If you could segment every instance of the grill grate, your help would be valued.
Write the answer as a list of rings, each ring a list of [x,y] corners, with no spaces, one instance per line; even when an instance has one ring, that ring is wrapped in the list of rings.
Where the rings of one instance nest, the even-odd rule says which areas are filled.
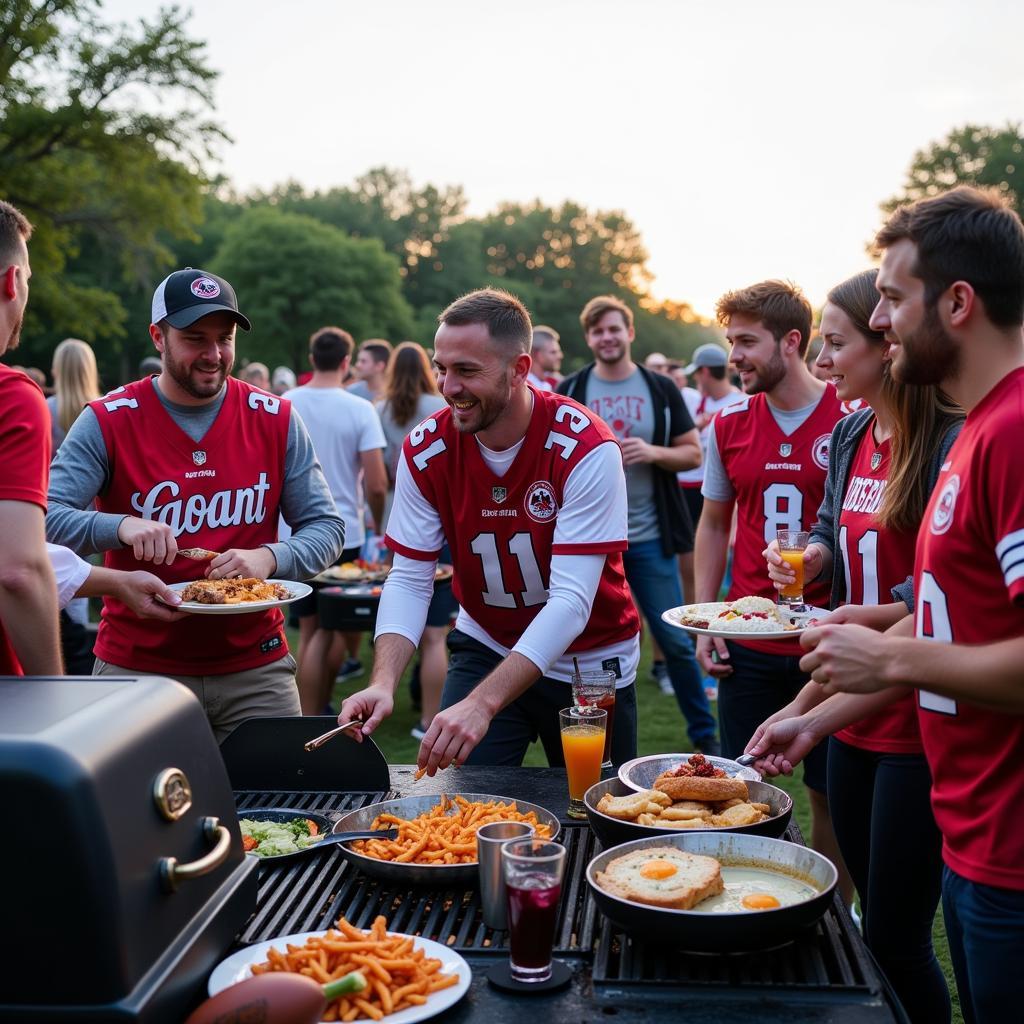
[[[478,891],[432,889],[424,886],[400,886],[364,875],[348,863],[339,849],[261,868],[257,910],[239,936],[241,943],[252,943],[277,936],[326,929],[342,915],[358,927],[368,927],[379,913],[385,916],[393,930],[426,937],[464,952],[508,954],[508,934],[485,927]],[[584,826],[564,827],[561,839],[567,850],[566,885],[556,935],[557,955],[578,955],[593,948],[597,918],[596,907],[589,897],[585,877],[586,864],[599,850],[591,831]],[[392,797],[385,793],[269,793],[235,792],[239,811],[254,807],[288,806],[321,813],[334,820],[349,810]]]
[[[593,966],[592,978],[595,985],[616,985],[711,987],[731,990],[748,997],[751,989],[822,991],[843,991],[849,994],[877,995],[882,987],[879,976],[868,960],[850,942],[838,918],[838,904],[833,904],[820,922],[794,941],[772,950],[746,954],[708,955],[667,950],[662,947],[648,947],[624,933],[609,921],[603,919]]]

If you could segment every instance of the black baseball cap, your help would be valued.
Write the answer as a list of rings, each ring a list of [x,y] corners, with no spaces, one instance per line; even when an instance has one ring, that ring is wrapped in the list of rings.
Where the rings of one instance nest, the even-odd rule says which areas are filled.
[[[231,285],[223,278],[200,269],[187,268],[171,274],[160,283],[154,293],[152,304],[152,324],[166,319],[169,324],[178,329],[186,328],[201,318],[212,313],[222,311],[231,313],[238,325],[247,331],[251,329],[250,321],[239,311],[236,295]]]

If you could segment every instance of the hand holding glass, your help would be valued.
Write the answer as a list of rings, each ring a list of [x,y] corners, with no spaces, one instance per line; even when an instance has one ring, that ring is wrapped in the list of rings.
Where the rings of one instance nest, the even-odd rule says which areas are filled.
[[[566,854],[565,848],[556,843],[531,839],[506,841],[500,848],[508,899],[508,914],[511,976],[516,981],[534,983],[548,981],[552,972],[552,955]]]
[[[604,753],[608,713],[603,709],[595,707],[573,708],[560,710],[560,724],[563,753],[565,759],[570,799],[567,813],[569,817],[586,819],[586,812],[583,797],[587,789],[600,780],[601,766]]]
[[[795,572],[795,581],[779,589],[780,599],[788,604],[792,611],[805,611],[806,607],[803,600],[804,584],[804,555],[811,535],[806,531],[780,530],[777,535],[780,556]]]

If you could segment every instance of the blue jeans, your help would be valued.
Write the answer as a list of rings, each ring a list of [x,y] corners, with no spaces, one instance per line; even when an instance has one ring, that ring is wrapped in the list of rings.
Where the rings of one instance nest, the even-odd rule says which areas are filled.
[[[701,747],[715,739],[716,726],[703,685],[702,675],[695,658],[693,645],[688,634],[663,622],[661,616],[664,611],[681,605],[683,600],[676,558],[662,554],[660,539],[630,544],[623,556],[626,576],[635,601],[647,622],[651,632],[665,656],[667,672],[680,709],[687,723],[690,742],[693,747]]]
[[[943,911],[952,962],[965,1024],[992,1024],[1020,1019],[1020,975],[1024,934],[1024,892],[994,887],[967,880],[946,866],[943,871],[942,888]]]

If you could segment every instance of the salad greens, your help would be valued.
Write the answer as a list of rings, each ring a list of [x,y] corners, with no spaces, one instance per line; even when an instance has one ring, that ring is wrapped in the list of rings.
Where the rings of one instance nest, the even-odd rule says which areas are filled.
[[[304,818],[298,818],[284,822],[279,822],[242,818],[239,822],[243,838],[243,845],[246,851],[261,857],[277,856],[294,853],[311,845],[323,837],[318,832],[316,823]]]

